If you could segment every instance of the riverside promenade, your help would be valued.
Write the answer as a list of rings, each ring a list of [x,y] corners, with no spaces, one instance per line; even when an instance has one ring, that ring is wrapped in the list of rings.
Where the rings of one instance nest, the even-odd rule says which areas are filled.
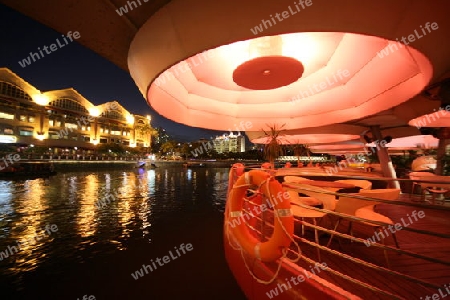
[[[145,161],[147,166],[154,164],[159,168],[178,167],[182,168],[186,161],[158,160],[142,159],[138,159],[130,157],[85,157],[83,160],[83,157],[75,158],[62,156],[56,158],[22,159],[19,161],[23,163],[34,163],[49,162],[53,163],[55,172],[60,172],[76,170],[95,169],[115,169],[120,168],[129,169],[137,167],[137,161]],[[229,167],[236,162],[240,162],[246,164],[255,164],[255,161],[229,160],[187,160],[191,163],[200,163],[206,167]]]

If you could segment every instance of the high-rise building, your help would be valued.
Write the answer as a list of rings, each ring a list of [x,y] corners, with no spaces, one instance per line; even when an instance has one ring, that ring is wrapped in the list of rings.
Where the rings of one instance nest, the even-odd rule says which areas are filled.
[[[245,152],[245,136],[244,136],[239,133],[236,135],[232,132],[229,134],[224,134],[220,136],[217,136],[213,141],[214,146],[214,150],[218,153],[231,152]]]

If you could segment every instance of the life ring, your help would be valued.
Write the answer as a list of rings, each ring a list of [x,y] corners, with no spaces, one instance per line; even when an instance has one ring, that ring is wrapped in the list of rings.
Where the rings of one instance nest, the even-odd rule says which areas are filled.
[[[241,163],[236,163],[232,165],[232,166],[229,173],[229,179],[228,183],[227,198],[230,194],[235,181],[244,173],[245,166]]]
[[[294,220],[291,209],[289,194],[284,192],[280,183],[266,172],[258,170],[253,170],[243,174],[236,182],[232,190],[229,201],[229,208],[227,218],[227,223],[237,242],[241,248],[253,257],[265,262],[272,262],[283,256],[283,250],[287,248],[291,243],[294,230]],[[255,185],[259,187],[262,193],[270,201],[270,206],[274,208],[274,230],[271,238],[267,241],[262,243],[251,234],[248,227],[244,222],[244,218],[248,218],[243,210],[244,198],[249,185]],[[261,210],[264,210],[262,205]]]

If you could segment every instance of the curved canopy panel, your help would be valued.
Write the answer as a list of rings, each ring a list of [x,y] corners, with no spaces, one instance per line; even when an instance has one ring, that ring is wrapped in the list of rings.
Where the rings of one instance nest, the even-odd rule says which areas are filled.
[[[301,129],[285,130],[280,131],[279,142],[283,144],[307,144],[311,146],[314,145],[329,145],[333,144],[342,145],[344,149],[349,145],[359,145],[360,149],[364,147],[364,144],[360,141],[363,135],[367,134],[370,135],[368,127],[346,124],[336,124],[326,126],[306,128]],[[417,128],[408,126],[392,128],[386,128],[381,130],[383,136],[390,136],[393,138],[397,138],[420,134],[420,132]],[[260,131],[245,131],[248,138],[252,143],[263,144],[267,143],[269,140],[262,129]],[[267,131],[267,126],[263,129]]]
[[[323,143],[326,141],[329,143],[358,139],[360,137],[357,135],[333,134],[303,134],[299,135],[282,135],[277,138],[279,144],[316,144]],[[252,140],[251,139],[252,143],[259,144],[266,144],[270,142],[270,137],[261,137]]]
[[[128,62],[131,74],[150,105],[165,117],[191,126],[225,130],[241,122],[249,122],[254,127],[263,127],[267,124],[285,124],[287,129],[302,128],[360,120],[389,110],[416,96],[434,76],[433,69],[442,74],[449,65],[449,58],[442,53],[435,54],[437,48],[450,49],[444,32],[450,26],[443,11],[449,5],[439,1],[430,5],[417,1],[403,1],[397,2],[379,1],[368,4],[357,1],[344,1],[352,8],[342,10],[342,1],[317,3],[279,22],[269,16],[284,10],[289,11],[290,1],[263,3],[256,1],[230,1],[218,4],[203,0],[188,0],[169,3],[146,22],[137,33],[130,47]],[[371,123],[384,124],[384,120],[396,125],[405,125],[408,120],[402,118],[421,113],[414,110],[405,112],[390,111],[388,116],[370,119]],[[184,14],[187,7],[201,7],[201,14]],[[228,20],[230,13],[234,16],[232,20]]]
[[[422,148],[428,149],[433,148],[438,148],[439,139],[435,138],[431,135],[417,135],[415,136],[411,136],[400,138],[394,138],[391,142],[386,144],[386,147],[390,149],[405,150],[415,149]],[[365,146],[372,147],[376,147],[375,143],[370,143]]]
[[[309,147],[309,150],[314,153],[327,153],[332,155],[335,154],[344,154],[363,153],[364,151],[364,143],[358,140],[354,140],[350,141],[342,142],[339,143],[329,144],[313,145]]]
[[[356,150],[364,148],[364,144],[360,142],[356,142],[351,144],[349,143],[331,144],[329,144],[310,146],[309,150],[310,149],[315,152],[328,152],[324,150],[327,150],[332,151],[345,149],[352,150]]]
[[[411,120],[410,122],[409,120],[409,125],[414,126],[418,128],[425,127],[450,127],[450,105],[447,105],[444,109],[436,111],[430,114],[427,114]]]
[[[254,126],[262,126],[266,124],[286,124],[287,129],[300,128],[340,123],[372,115],[401,104],[421,91],[431,78],[432,70],[428,59],[415,49],[380,38],[354,34],[325,32],[326,33],[299,33],[285,34],[273,37],[263,37],[234,43],[206,51],[180,62],[158,76],[146,94],[150,105],[165,117],[192,126],[219,130],[228,128],[242,121],[249,122]],[[377,55],[392,48],[397,50],[385,57]],[[396,72],[387,72],[392,67]]]

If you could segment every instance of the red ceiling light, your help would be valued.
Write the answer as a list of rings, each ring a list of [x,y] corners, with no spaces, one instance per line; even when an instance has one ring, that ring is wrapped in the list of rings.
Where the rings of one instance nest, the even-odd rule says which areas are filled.
[[[252,40],[249,44],[248,50],[250,59],[239,65],[233,72],[233,81],[240,86],[254,90],[268,90],[286,86],[297,81],[303,75],[304,68],[301,62],[296,59],[291,57],[283,56],[283,40],[281,36],[266,36]]]
[[[298,80],[302,76],[304,69],[302,63],[295,59],[290,57],[278,56],[268,56],[264,57],[259,57],[245,62],[236,68],[233,73],[233,81],[240,86],[254,90],[266,90],[273,89],[288,85]]]

